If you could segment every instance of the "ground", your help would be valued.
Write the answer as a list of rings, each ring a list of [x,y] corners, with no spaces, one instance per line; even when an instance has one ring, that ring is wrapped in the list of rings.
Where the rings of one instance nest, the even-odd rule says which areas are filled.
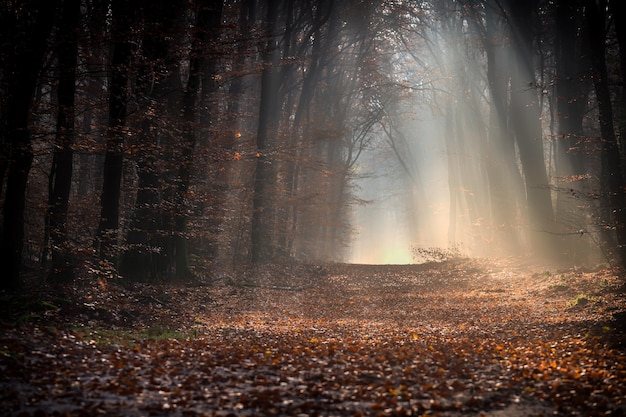
[[[460,260],[419,265],[397,266],[278,264],[216,275],[194,284],[131,284],[104,278],[101,269],[93,269],[60,294],[41,286],[24,294],[1,294],[2,334],[0,338],[0,415],[248,416],[271,415],[294,416],[479,416],[626,415],[626,288],[618,270],[560,269],[526,263],[520,259],[494,260]]]

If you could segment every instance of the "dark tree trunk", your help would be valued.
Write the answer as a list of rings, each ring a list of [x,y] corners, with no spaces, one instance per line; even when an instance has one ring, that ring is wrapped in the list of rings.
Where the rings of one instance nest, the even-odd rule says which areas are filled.
[[[185,202],[192,174],[192,157],[196,141],[196,108],[200,87],[206,95],[217,88],[211,81],[212,75],[216,73],[215,44],[219,35],[219,27],[221,20],[223,3],[205,0],[200,3],[192,41],[189,79],[183,99],[183,141],[182,145],[176,197],[177,212],[175,218],[176,279],[184,279],[192,275],[189,265],[187,228],[188,220],[187,210]],[[212,58],[207,63],[206,54],[213,54]]]
[[[183,10],[183,0],[163,0],[143,3],[142,59],[144,63],[138,76],[137,87],[138,94],[144,93],[140,100],[143,115],[136,159],[138,179],[137,198],[130,221],[130,227],[126,241],[127,249],[123,254],[120,266],[120,273],[130,279],[144,281],[158,278],[169,277],[172,265],[172,256],[169,222],[174,215],[163,212],[161,203],[167,198],[171,183],[167,165],[160,163],[172,155],[173,136],[179,125],[179,117],[181,89],[177,50],[182,33],[177,26]]]
[[[52,264],[49,279],[55,282],[67,282],[73,279],[70,248],[68,247],[67,224],[67,215],[72,179],[74,128],[77,55],[77,34],[80,16],[80,0],[64,0],[63,5],[58,44],[59,81],[58,90],[58,108],[56,138],[56,148],[54,153],[51,172],[52,192],[49,197],[49,223],[52,251]]]
[[[272,149],[272,141],[277,133],[278,117],[280,106],[279,81],[277,75],[277,67],[279,56],[278,47],[276,43],[276,36],[278,13],[278,1],[268,0],[267,5],[267,41],[264,47],[263,56],[263,66],[261,81],[261,95],[257,136],[257,155],[254,185],[253,208],[251,230],[251,259],[253,263],[258,263],[271,258],[274,254],[274,245],[271,232],[272,226],[272,201],[271,197],[273,177],[272,161],[268,154]]]
[[[587,63],[584,57],[588,52],[581,35],[585,31],[582,23],[576,17],[577,2],[569,0],[559,0],[555,6],[556,14],[555,58],[556,70],[555,100],[556,104],[556,117],[558,122],[557,139],[557,169],[563,170],[556,175],[572,175],[584,173],[584,154],[581,148],[583,129],[582,125],[588,94],[589,85],[585,80],[587,73]]]
[[[585,158],[583,132],[583,121],[586,108],[589,85],[586,81],[586,62],[587,49],[582,34],[584,28],[577,12],[579,5],[577,1],[559,0],[555,6],[555,20],[556,24],[555,47],[556,80],[555,85],[555,119],[557,123],[556,138],[556,202],[555,219],[557,226],[557,231],[561,237],[558,245],[559,251],[558,255],[565,260],[583,261],[586,253],[585,240],[579,238],[578,234],[574,235],[574,231],[585,230],[585,215],[579,208],[580,204],[579,198],[584,189],[583,176],[585,172]]]
[[[133,41],[131,33],[131,27],[133,22],[134,6],[125,0],[112,0],[111,7],[113,23],[114,48],[112,60],[109,93],[109,116],[101,198],[101,215],[96,240],[100,257],[111,260],[117,264],[120,203],[123,162],[123,151],[129,93],[129,79]]]
[[[251,36],[251,29],[255,22],[256,18],[256,0],[243,0],[240,5],[240,10],[238,23],[240,28],[238,47],[233,62],[234,73],[241,74],[245,67],[247,43]],[[239,75],[232,80],[229,91],[228,106],[228,116],[233,118],[229,123],[232,128],[228,135],[229,138],[235,138],[237,131],[237,123],[240,116],[241,101],[244,91],[244,76]]]
[[[601,175],[602,193],[605,203],[605,213],[603,221],[611,228],[615,230],[618,246],[616,254],[622,264],[626,266],[626,221],[625,192],[619,148],[613,122],[613,110],[608,81],[608,74],[605,51],[605,21],[606,1],[602,0],[599,4],[592,0],[585,0],[586,18],[588,23],[594,86],[598,103],[600,129],[602,137],[602,145],[601,154],[602,166]]]
[[[329,19],[333,10],[334,0],[321,1],[316,11],[312,31],[314,34],[310,62],[303,80],[298,103],[293,122],[294,127],[298,128],[303,118],[308,120],[310,104],[313,98],[313,94],[321,75],[321,71],[323,64],[324,53],[330,54],[332,51],[324,51],[324,38],[328,43],[333,40],[334,31],[334,27],[330,26],[325,36],[322,35],[322,27]]]
[[[103,97],[107,77],[100,75],[105,74],[109,63],[105,51],[109,45],[104,39],[108,29],[106,20],[110,0],[91,0],[85,8],[84,16],[85,24],[89,29],[85,41],[90,45],[82,50],[83,58],[83,66],[90,75],[80,81],[87,84],[82,93],[82,99],[87,99],[87,105],[81,109],[82,137],[90,138],[98,143],[104,138],[101,131],[101,126],[106,126],[107,109],[106,102],[107,97]],[[81,146],[78,158],[78,169],[75,176],[78,183],[78,196],[81,200],[95,193],[100,193],[103,163],[103,154]]]
[[[33,152],[29,128],[29,113],[43,59],[48,47],[47,41],[54,22],[54,17],[58,2],[50,0],[39,0],[31,3],[28,8],[17,13],[13,10],[1,11],[11,16],[3,19],[8,26],[2,29],[11,36],[7,43],[11,48],[5,62],[5,75],[7,79],[7,107],[3,122],[6,138],[2,141],[5,145],[8,176],[3,211],[3,223],[0,253],[0,271],[2,271],[0,285],[4,289],[14,289],[23,284],[20,275],[24,234],[24,216],[26,189],[30,170],[33,159]]]
[[[621,75],[621,82],[622,86],[619,101],[618,127],[620,134],[620,146],[622,170],[623,175],[626,179],[626,2],[619,0],[611,0],[609,3],[613,18],[619,47],[619,51]]]
[[[511,104],[510,108],[511,126],[514,132],[524,175],[526,190],[526,199],[529,222],[530,243],[537,254],[550,256],[549,251],[555,248],[551,241],[554,228],[554,217],[546,167],[544,159],[542,130],[541,125],[541,111],[534,70],[533,43],[534,39],[533,24],[533,14],[537,6],[537,0],[520,2],[513,0],[509,2],[511,14],[510,20],[516,53],[513,62],[514,66],[511,79]]]
[[[296,203],[299,184],[298,178],[301,172],[301,159],[311,158],[307,154],[312,138],[306,135],[310,126],[310,110],[313,99],[324,69],[325,59],[332,55],[332,50],[327,49],[336,39],[338,22],[336,18],[330,19],[333,15],[334,5],[334,0],[326,0],[319,2],[314,16],[313,25],[310,31],[313,35],[310,60],[303,78],[291,128],[293,133],[291,140],[302,142],[285,145],[294,147],[294,158],[288,161],[285,190],[291,205],[284,209],[280,221],[283,226],[282,239],[280,245],[282,252],[288,255],[293,255],[294,241],[298,224],[299,209]],[[291,37],[297,37],[299,33],[294,33]],[[290,104],[285,108],[293,108]],[[327,30],[323,30],[325,24]]]

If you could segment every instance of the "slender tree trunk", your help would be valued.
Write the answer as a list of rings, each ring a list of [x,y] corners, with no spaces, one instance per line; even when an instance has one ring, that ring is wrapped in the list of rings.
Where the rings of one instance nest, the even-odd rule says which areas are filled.
[[[584,26],[576,17],[577,1],[567,0],[559,0],[555,7],[556,32],[555,37],[555,61],[556,67],[555,100],[557,129],[555,138],[556,146],[556,202],[555,219],[557,226],[556,231],[560,233],[560,241],[558,245],[559,256],[566,260],[583,261],[588,251],[585,246],[585,240],[571,233],[580,230],[585,230],[585,215],[579,208],[580,203],[579,199],[584,190],[584,175],[585,171],[583,143],[583,121],[586,108],[589,85],[585,80],[587,64],[584,57],[588,48],[583,48],[583,36]]]
[[[291,128],[292,132],[291,139],[293,143],[286,145],[294,148],[294,156],[288,163],[285,188],[290,204],[284,211],[281,222],[284,226],[283,240],[281,246],[285,254],[292,256],[296,232],[298,225],[299,209],[296,198],[300,184],[299,177],[301,173],[301,160],[312,157],[306,153],[310,151],[311,138],[306,133],[310,125],[310,110],[313,99],[324,69],[324,58],[328,59],[332,52],[328,49],[336,40],[338,19],[334,13],[334,0],[321,1],[316,10],[312,29],[313,37],[310,60],[302,84]],[[322,30],[327,22],[326,30]],[[288,104],[285,108],[293,108]]]
[[[445,107],[445,129],[444,133],[445,139],[448,178],[449,200],[449,212],[447,240],[449,244],[457,243],[458,214],[457,210],[460,205],[459,190],[461,187],[459,173],[459,144],[457,140],[456,121],[460,115],[453,114],[452,106],[449,100]]]
[[[49,222],[52,251],[52,268],[48,279],[55,282],[67,282],[73,280],[73,271],[71,263],[71,252],[68,246],[67,225],[67,216],[72,179],[73,156],[72,145],[74,141],[74,122],[75,112],[74,108],[76,84],[76,75],[78,44],[77,37],[80,15],[80,0],[64,0],[58,41],[59,45],[58,61],[59,65],[58,105],[56,140],[56,147],[53,157],[51,176],[53,180],[52,192],[49,198]]]
[[[0,268],[1,273],[0,287],[4,289],[15,289],[22,284],[20,274],[24,236],[24,218],[25,200],[28,178],[33,159],[33,152],[28,123],[32,100],[45,53],[48,46],[47,40],[54,22],[53,18],[58,5],[58,1],[46,0],[38,0],[29,5],[27,12],[23,11],[24,15],[16,14],[14,10],[1,11],[12,16],[6,19],[8,27],[2,28],[13,37],[9,42],[12,47],[6,60],[7,92],[7,107],[4,120],[5,141],[8,160],[7,184],[3,210],[3,218],[2,237],[0,249]]]
[[[322,59],[325,57],[324,52],[331,53],[325,50],[323,41],[325,38],[328,44],[334,39],[335,31],[334,24],[337,22],[333,19],[330,24],[326,36],[322,37],[322,27],[329,19],[333,10],[334,0],[327,0],[321,2],[316,10],[313,29],[314,33],[310,62],[303,80],[298,103],[294,118],[293,124],[295,128],[299,127],[303,118],[308,119],[310,104],[313,98],[313,94],[321,75]]]
[[[618,127],[620,134],[620,144],[622,171],[624,178],[626,178],[626,2],[618,0],[612,0],[609,3],[614,21],[619,47],[619,51],[621,75],[621,80],[622,86],[619,100]]]
[[[200,9],[197,16],[191,50],[190,69],[190,74],[183,100],[183,142],[181,152],[180,164],[176,194],[177,212],[175,216],[176,231],[175,236],[176,260],[176,278],[185,279],[192,275],[189,265],[189,253],[187,231],[188,218],[185,202],[192,174],[192,156],[196,142],[196,110],[200,87],[206,95],[216,89],[215,84],[211,82],[212,75],[216,74],[216,60],[215,56],[207,62],[206,55],[212,53],[219,35],[219,27],[221,20],[223,3],[206,0],[200,2]],[[205,70],[207,74],[203,77]]]
[[[105,48],[109,45],[103,40],[108,29],[106,20],[108,10],[109,0],[91,0],[84,13],[85,26],[89,28],[86,41],[89,46],[82,51],[83,57],[83,64],[90,76],[82,81],[87,83],[81,98],[87,100],[87,104],[82,110],[81,122],[82,126],[82,136],[89,138],[99,143],[103,138],[101,126],[106,126],[106,99],[103,95],[107,78],[99,74],[105,74],[109,63],[106,57]],[[78,196],[82,199],[100,191],[103,163],[103,154],[82,148],[78,158],[79,167],[76,176],[78,183]]]
[[[514,40],[515,52],[511,82],[511,103],[510,110],[511,126],[514,132],[524,175],[526,190],[526,199],[529,223],[530,243],[537,254],[548,255],[555,246],[552,241],[554,229],[554,217],[547,173],[544,159],[540,101],[539,100],[534,72],[533,45],[533,14],[537,6],[537,0],[521,2],[513,0],[509,2],[511,14],[510,20]]]
[[[123,165],[123,151],[129,94],[129,84],[132,49],[131,26],[133,21],[134,7],[128,2],[124,0],[112,0],[111,7],[113,23],[114,48],[111,66],[111,74],[109,92],[109,115],[106,150],[104,163],[102,191],[100,200],[101,208],[101,213],[96,242],[98,251],[102,259],[108,259],[117,263],[121,185]]]
[[[241,3],[238,23],[240,32],[238,36],[239,40],[236,53],[233,64],[234,73],[239,74],[244,71],[246,59],[246,50],[251,34],[251,29],[255,22],[256,18],[256,0],[242,0]],[[239,75],[231,81],[228,100],[228,116],[233,118],[229,124],[231,128],[228,134],[229,139],[234,140],[241,126],[237,126],[240,116],[241,102],[244,90],[244,77]]]
[[[274,253],[272,227],[272,194],[273,170],[271,158],[268,154],[272,151],[272,141],[277,134],[278,114],[280,107],[279,80],[277,79],[278,49],[276,43],[276,36],[279,1],[268,0],[267,5],[267,41],[264,47],[263,56],[263,66],[261,81],[261,95],[257,136],[257,156],[254,183],[253,208],[251,230],[251,259],[253,263],[259,263],[272,257]]]
[[[604,221],[615,231],[618,245],[617,255],[622,264],[626,266],[626,214],[624,181],[622,175],[620,152],[614,127],[613,116],[613,110],[608,81],[608,74],[605,51],[605,22],[606,0],[601,0],[598,5],[594,0],[585,0],[586,16],[589,27],[590,46],[593,71],[593,80],[598,104],[600,129],[602,137],[602,164],[601,179],[603,194],[607,207]]]
[[[246,100],[251,84],[248,80],[251,75],[244,75],[251,59],[248,52],[256,40],[252,35],[252,30],[256,20],[256,0],[243,0],[239,2],[238,32],[236,36],[234,52],[232,58],[232,79],[228,85],[227,102],[227,110],[223,115],[219,124],[225,127],[224,131],[218,136],[211,127],[215,125],[216,96],[208,94],[211,90],[202,88],[200,103],[210,110],[205,113],[200,113],[198,119],[201,129],[197,138],[199,146],[209,148],[216,146],[215,142],[211,143],[208,138],[215,137],[222,139],[217,146],[224,151],[232,151],[240,138],[249,136],[248,131],[253,124],[254,110],[250,101]],[[234,261],[245,258],[242,242],[244,233],[242,229],[237,232],[233,232],[235,243],[231,245],[221,245],[219,241],[220,237],[224,236],[224,225],[228,216],[227,212],[229,181],[232,170],[231,164],[215,164],[211,172],[202,171],[198,172],[200,181],[208,181],[211,185],[211,204],[208,210],[207,235],[203,247],[203,253],[212,261],[220,257],[225,257],[227,252],[231,251],[230,255]],[[205,74],[202,78],[202,85],[214,85],[216,81],[209,79],[214,74]]]

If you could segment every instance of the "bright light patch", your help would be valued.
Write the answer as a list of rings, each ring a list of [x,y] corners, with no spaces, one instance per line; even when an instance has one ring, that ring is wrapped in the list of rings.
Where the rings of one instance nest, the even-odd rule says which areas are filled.
[[[395,264],[402,265],[415,263],[411,253],[409,243],[405,242],[400,242],[390,243],[389,241],[385,242],[381,240],[378,245],[368,245],[367,243],[354,248],[352,255],[348,262],[356,264],[382,265],[387,264]]]
[[[409,264],[413,263],[412,257],[407,247],[395,246],[386,249],[382,255],[382,259],[378,262],[374,263],[381,264]]]

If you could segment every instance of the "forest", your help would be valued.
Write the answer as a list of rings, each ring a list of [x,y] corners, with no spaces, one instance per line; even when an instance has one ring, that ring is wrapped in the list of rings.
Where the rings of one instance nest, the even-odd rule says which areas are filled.
[[[620,2],[533,1],[524,3],[499,1],[345,1],[225,2],[207,1],[127,2],[125,1],[2,1],[2,151],[0,165],[2,209],[2,288],[18,288],[32,270],[51,282],[70,282],[86,268],[108,268],[132,280],[184,280],[219,266],[290,258],[299,261],[352,261],[382,239],[378,229],[394,229],[379,219],[392,216],[403,233],[404,250],[418,256],[431,248],[451,249],[470,256],[528,254],[571,264],[623,264],[626,250],[623,159],[625,39]],[[377,210],[366,210],[382,200],[388,203]]]
[[[626,255],[626,2],[607,0],[0,0],[0,328],[0,414],[15,415],[342,415],[621,415],[625,413]],[[60,371],[56,378],[44,364],[52,364]]]

